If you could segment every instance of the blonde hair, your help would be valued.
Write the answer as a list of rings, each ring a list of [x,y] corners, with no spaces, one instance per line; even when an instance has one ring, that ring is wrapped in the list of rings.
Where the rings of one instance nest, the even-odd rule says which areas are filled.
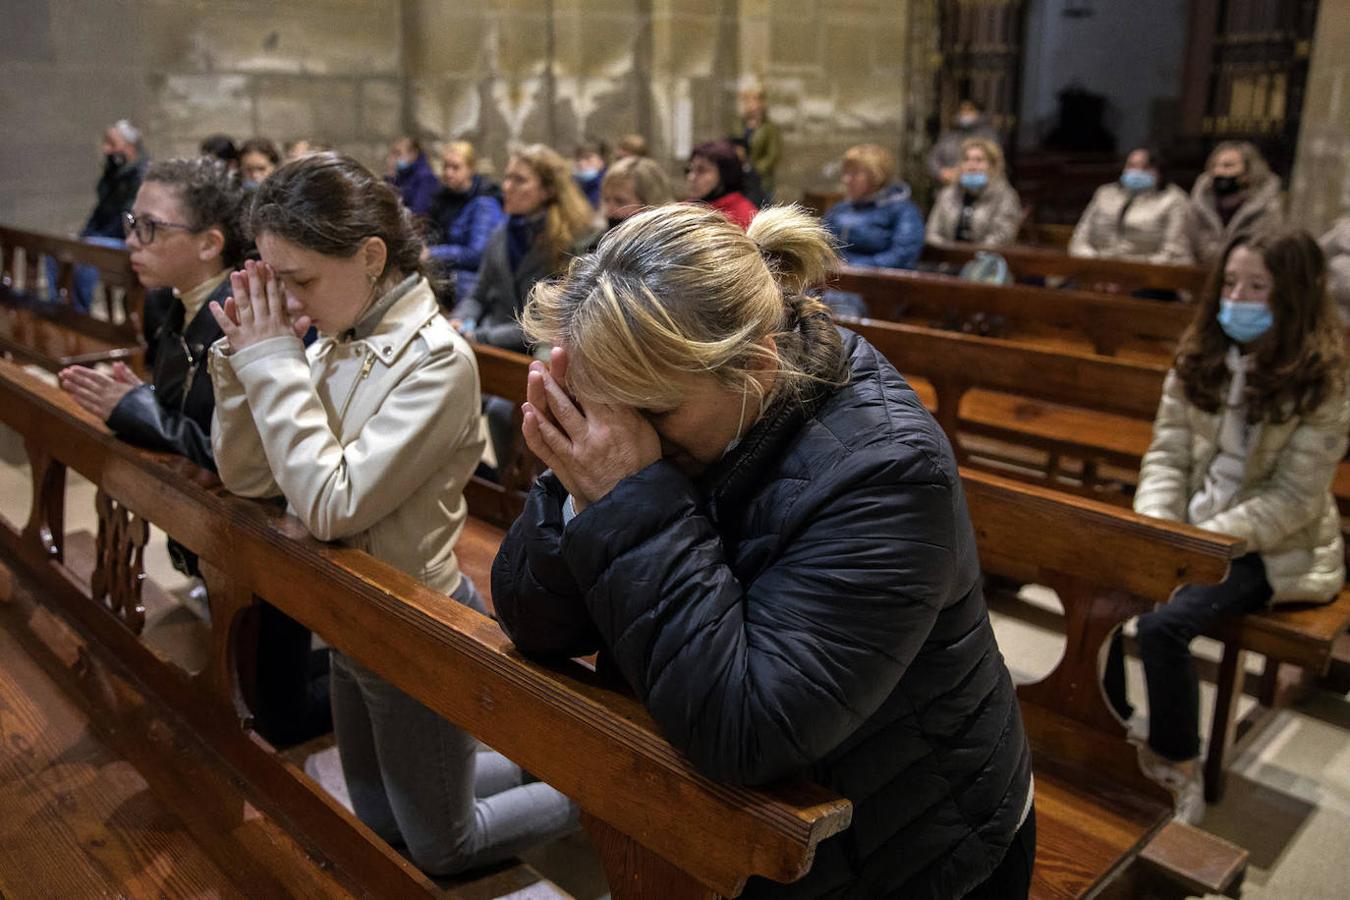
[[[462,159],[469,170],[476,171],[477,157],[475,149],[472,143],[462,140],[456,140],[444,144],[442,156],[446,153],[452,153]]]
[[[625,134],[619,141],[617,145],[618,149],[633,156],[641,157],[645,157],[649,155],[648,143],[645,137],[637,133]]]
[[[640,157],[627,157],[617,161],[608,168],[602,182],[602,192],[605,187],[617,182],[623,182],[631,185],[641,205],[650,207],[659,206],[673,201],[674,195],[668,178],[660,165],[650,158]]]
[[[1220,154],[1226,151],[1236,151],[1242,156],[1245,171],[1240,180],[1246,187],[1259,188],[1273,175],[1266,160],[1254,143],[1247,141],[1224,141],[1215,146],[1205,162],[1205,172],[1211,172]]]
[[[870,177],[878,188],[888,185],[896,178],[897,165],[894,155],[879,145],[872,142],[853,146],[844,153],[841,166],[845,169],[852,167],[860,169]]]
[[[961,146],[962,161],[968,149],[979,149],[983,151],[989,162],[989,170],[990,180],[1001,179],[1005,178],[1005,161],[1001,147],[995,142],[986,138],[978,137],[973,137],[965,140]]]
[[[544,230],[540,237],[554,266],[558,266],[581,238],[593,229],[595,222],[595,211],[572,180],[571,164],[553,149],[543,144],[534,144],[514,149],[510,156],[511,161],[519,161],[529,167],[539,179],[544,190],[549,196],[545,203],[546,217]]]
[[[596,252],[575,260],[563,281],[537,285],[521,315],[524,332],[532,342],[561,346],[569,351],[568,386],[580,400],[658,410],[673,408],[685,399],[681,376],[708,373],[732,390],[750,390],[765,399],[760,379],[766,368],[776,374],[774,393],[818,383],[841,383],[842,343],[825,306],[803,290],[819,282],[836,259],[829,237],[817,219],[794,205],[762,210],[745,232],[717,212],[697,205],[672,205],[639,213],[611,231]]]

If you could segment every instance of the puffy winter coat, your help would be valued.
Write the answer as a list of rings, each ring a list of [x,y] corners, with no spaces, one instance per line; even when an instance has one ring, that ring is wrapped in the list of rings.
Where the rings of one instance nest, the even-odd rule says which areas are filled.
[[[461,194],[444,187],[433,201],[428,216],[434,233],[428,241],[428,255],[450,269],[454,276],[456,300],[472,296],[485,249],[493,234],[506,220],[500,201],[500,193],[496,186],[479,175],[475,175],[470,190]]]
[[[912,200],[908,184],[894,184],[861,201],[844,200],[831,207],[823,218],[824,224],[840,241],[840,253],[849,265],[907,269],[914,268],[924,243],[924,219]]]
[[[1350,324],[1350,217],[1340,218],[1319,242],[1326,256],[1328,289],[1340,309],[1343,321]]]
[[[428,213],[433,199],[440,188],[441,184],[425,154],[419,154],[409,167],[395,173],[389,180],[399,192],[403,204],[416,215],[424,216]]]
[[[1016,240],[1022,217],[1021,201],[1016,191],[1004,179],[993,179],[974,200],[971,226],[972,236],[970,243],[995,246],[1012,243]],[[926,242],[936,246],[955,242],[965,200],[963,191],[959,184],[951,184],[938,193],[927,223]]]
[[[1204,172],[1197,179],[1192,190],[1186,218],[1186,232],[1192,256],[1198,264],[1208,265],[1216,261],[1228,241],[1239,234],[1250,234],[1262,229],[1279,225],[1283,219],[1281,207],[1281,180],[1272,174],[1262,183],[1249,189],[1249,194],[1225,226],[1218,212],[1212,176]]]
[[[1345,571],[1340,518],[1331,487],[1335,472],[1345,453],[1350,422],[1350,399],[1341,393],[1328,398],[1315,411],[1280,424],[1260,423],[1247,462],[1243,485],[1229,508],[1206,521],[1192,523],[1201,528],[1246,539],[1248,551],[1260,552],[1274,594],[1271,602],[1325,602],[1335,597],[1344,583]],[[1188,503],[1203,486],[1205,476],[1218,451],[1221,415],[1200,410],[1186,398],[1181,380],[1174,371],[1168,374],[1155,423],[1152,443],[1143,460],[1133,508],[1139,513],[1179,522],[1188,522]]]
[[[1192,259],[1185,229],[1188,201],[1186,193],[1172,183],[1160,190],[1152,190],[1133,194],[1116,182],[1099,187],[1075,228],[1068,249],[1070,255],[1081,257],[1100,257],[1131,260],[1162,264],[1191,264]]]
[[[849,382],[803,402],[775,402],[739,445],[695,482],[662,460],[629,477],[563,527],[564,489],[550,472],[539,479],[493,563],[493,595],[500,620],[523,654],[559,658],[602,650],[603,664],[617,666],[671,743],[711,778],[747,785],[800,776],[829,787],[854,802],[853,825],[820,845],[810,873],[790,886],[751,879],[744,897],[958,898],[983,881],[1000,862],[1030,800],[1030,758],[1013,687],[990,626],[972,529],[955,460],[945,436],[900,374],[865,340],[844,331],[846,370],[818,373]]]

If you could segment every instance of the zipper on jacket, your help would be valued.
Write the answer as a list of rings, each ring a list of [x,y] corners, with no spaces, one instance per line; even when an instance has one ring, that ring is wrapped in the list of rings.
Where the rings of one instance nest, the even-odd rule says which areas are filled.
[[[377,357],[373,349],[368,347],[368,353],[360,371],[351,388],[339,412],[339,421],[345,421],[347,411],[361,382],[369,375],[376,361]]]

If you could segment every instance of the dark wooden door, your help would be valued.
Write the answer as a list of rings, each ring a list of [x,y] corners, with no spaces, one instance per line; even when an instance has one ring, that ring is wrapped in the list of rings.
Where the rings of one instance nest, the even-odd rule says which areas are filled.
[[[1000,134],[1005,148],[1012,149],[1020,111],[1020,74],[1022,63],[1023,23],[1027,3],[1023,0],[993,0],[973,4],[967,0],[941,0],[939,7],[939,46],[941,57],[937,78],[937,121],[933,123],[934,134],[953,119],[960,99],[973,98],[984,106],[991,124]]]

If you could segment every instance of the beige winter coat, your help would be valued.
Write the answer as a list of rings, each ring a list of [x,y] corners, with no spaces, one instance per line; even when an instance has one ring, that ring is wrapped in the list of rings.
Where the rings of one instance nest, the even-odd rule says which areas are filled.
[[[1350,325],[1350,217],[1339,219],[1330,231],[1320,239],[1320,244],[1326,256],[1328,279],[1328,289],[1339,308],[1344,322]]]
[[[462,492],[485,448],[479,429],[480,393],[477,366],[471,349],[440,314],[430,286],[422,278],[390,307],[368,338],[344,340],[323,336],[307,349],[294,336],[272,338],[226,356],[221,340],[211,350],[210,368],[216,396],[212,443],[221,479],[231,492],[250,497],[286,496],[290,511],[320,540],[344,540],[442,592],[450,593],[461,583],[454,547],[468,513]]]
[[[1310,414],[1278,424],[1260,424],[1249,454],[1242,488],[1226,510],[1196,525],[1207,530],[1239,537],[1247,541],[1247,550],[1260,553],[1274,594],[1272,602],[1325,602],[1334,598],[1345,581],[1340,515],[1330,485],[1345,453],[1350,422],[1350,398],[1337,394]],[[1137,513],[1185,523],[1190,498],[1203,487],[1205,475],[1216,454],[1221,414],[1203,412],[1188,401],[1175,371],[1168,374],[1155,423],[1153,440],[1143,462],[1133,507]]]
[[[1265,228],[1279,225],[1283,219],[1281,204],[1281,180],[1272,174],[1261,184],[1254,187],[1225,227],[1218,213],[1212,175],[1203,172],[1197,179],[1192,190],[1186,218],[1186,233],[1191,254],[1198,265],[1208,265],[1215,262],[1229,240],[1241,233],[1250,234]]]
[[[1161,189],[1138,193],[1125,209],[1131,194],[1118,183],[1110,183],[1099,188],[1077,224],[1068,248],[1070,255],[1078,257],[1100,257],[1132,260],[1161,264],[1190,264],[1192,260],[1185,230],[1188,198],[1184,191],[1172,183]]]
[[[976,200],[973,214],[971,243],[987,245],[1003,245],[1015,242],[1022,219],[1022,208],[1019,196],[1005,179],[992,179]],[[962,203],[962,190],[957,183],[945,187],[939,192],[927,222],[925,239],[928,244],[942,246],[954,242],[961,215]]]

